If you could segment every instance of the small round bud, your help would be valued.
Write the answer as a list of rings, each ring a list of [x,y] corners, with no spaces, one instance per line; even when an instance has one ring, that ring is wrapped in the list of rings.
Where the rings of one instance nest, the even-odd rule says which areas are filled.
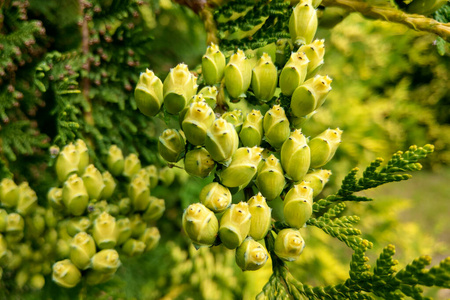
[[[132,207],[131,202],[132,201],[128,198],[122,198],[119,202],[119,210],[120,214],[124,215],[128,215],[130,212]]]
[[[119,257],[119,255],[116,250],[112,249],[106,249],[98,252],[93,256],[91,260],[92,264],[92,269],[99,272],[105,273],[109,273],[114,272],[120,267],[121,263]]]
[[[64,259],[66,260],[59,261],[54,264],[52,268],[53,269],[52,278],[55,283],[62,287],[68,288],[72,288],[76,286],[80,282],[81,278],[81,273],[78,269],[69,259]]]
[[[251,81],[252,89],[256,97],[260,100],[266,102],[270,100],[274,95],[278,80],[277,69],[273,63],[270,56],[266,53],[263,54],[255,66],[252,71],[252,77]]]
[[[251,270],[257,270],[264,266],[269,256],[267,251],[264,246],[257,242],[251,238],[247,238],[236,250],[236,257],[235,255],[237,265],[244,271]]]
[[[293,12],[290,17],[289,24],[289,32],[292,40],[295,45],[302,45],[311,43],[315,35],[317,28],[318,24],[318,20],[316,11],[312,5],[306,1],[302,1],[294,7]]]
[[[110,199],[114,192],[116,187],[116,183],[113,177],[110,172],[106,171],[102,173],[102,177],[104,185],[104,187],[100,196],[100,199]]]
[[[82,179],[75,174],[72,174],[63,185],[62,196],[63,202],[69,213],[73,215],[78,216],[84,213],[84,212],[87,207],[89,196],[85,187]]]
[[[175,178],[175,174],[173,168],[167,166],[160,169],[159,174],[159,180],[162,184],[163,186],[167,187],[171,185],[174,182]]]
[[[16,211],[22,215],[26,216],[33,212],[34,212],[37,207],[37,196],[34,190],[30,188],[27,182],[24,182],[20,184],[18,188],[19,192],[19,196],[16,208]]]
[[[208,151],[204,148],[197,148],[187,152],[184,161],[185,171],[190,175],[199,177],[204,178],[208,176],[213,169],[215,165],[214,161],[211,157]]]
[[[178,64],[175,68],[171,69],[170,72],[164,81],[163,87],[164,99],[164,104],[167,111],[172,114],[176,114],[183,110],[191,97],[195,95],[198,87],[197,82],[197,78],[189,72],[188,66],[184,64]]]
[[[54,187],[50,189],[47,194],[47,199],[51,206],[56,210],[60,211],[64,209],[64,204],[62,198],[62,188],[58,188]]]
[[[337,149],[341,142],[341,136],[343,131],[338,128],[334,129],[328,129],[312,139],[309,143],[309,145],[311,152],[311,168],[318,168],[324,165],[330,161],[334,155]]]
[[[183,132],[175,129],[167,129],[159,136],[158,147],[158,151],[161,156],[168,162],[176,162],[180,160],[183,156],[185,152],[186,140],[185,136]]]
[[[72,218],[67,222],[66,229],[68,234],[72,237],[81,232],[85,232],[90,228],[92,224],[90,219],[87,217],[82,216],[84,217],[78,217]]]
[[[93,239],[90,235],[85,232],[80,232],[75,235],[71,242],[70,249],[70,259],[73,264],[79,269],[83,270],[87,269],[90,265],[90,261],[92,257],[96,252],[96,248],[95,243]]]
[[[308,170],[310,165],[311,157],[310,150],[307,144],[307,141],[305,137],[301,132],[301,130],[296,130],[291,133],[289,137],[283,144],[281,151],[281,163],[288,177],[295,181],[299,181],[306,174]]]
[[[84,174],[82,176],[83,181],[84,185],[85,186],[88,193],[90,199],[100,199],[100,196],[105,186],[102,175],[98,169],[92,164],[91,164],[86,167]]]
[[[139,159],[136,154],[132,153],[125,158],[124,166],[123,175],[129,178],[132,178],[141,168],[141,163]]]
[[[147,222],[159,220],[162,216],[165,210],[165,201],[162,199],[157,198],[152,196],[150,196],[150,203],[142,216],[142,219]]]
[[[20,235],[21,232],[22,234],[25,226],[25,223],[23,217],[19,214],[15,213],[11,213],[7,215],[6,226],[6,232],[8,233]]]
[[[219,227],[217,219],[213,212],[203,205],[204,204],[197,203],[192,204],[184,211],[182,220],[183,228],[185,232],[192,241],[197,248],[201,246],[211,246],[215,242],[218,232]]]
[[[220,51],[217,45],[213,43],[207,47],[206,54],[202,58],[202,72],[206,85],[213,85],[220,82],[223,76],[225,67],[225,63],[226,63],[224,54]]]
[[[129,239],[123,244],[122,249],[122,251],[130,257],[135,256],[141,255],[144,251],[146,247],[146,245],[144,242],[134,239]]]
[[[201,191],[199,196],[201,203],[214,212],[218,213],[223,211],[230,206],[232,201],[232,197],[229,189],[222,185],[216,182],[213,182],[203,187]]]
[[[123,218],[116,221],[117,233],[117,245],[120,245],[127,241],[131,236],[132,233],[131,224],[130,220],[127,218]]]
[[[248,147],[260,146],[263,136],[263,116],[259,110],[252,110],[246,117],[241,130],[239,136],[243,146]]]
[[[191,144],[196,145],[203,145],[205,141],[207,131],[214,121],[215,117],[213,110],[209,107],[205,101],[195,101],[190,104],[188,109],[182,122],[182,127],[185,134],[186,138]],[[194,96],[197,97],[202,97],[200,96]]]
[[[115,176],[122,174],[124,167],[124,157],[121,149],[115,145],[111,145],[108,152],[107,161],[107,167],[110,172]]]
[[[56,161],[55,168],[59,181],[64,181],[71,174],[79,172],[78,166],[80,162],[80,155],[76,148],[76,145],[70,144],[65,146],[58,156]]]
[[[150,189],[152,189],[156,187],[158,183],[159,177],[158,171],[157,167],[153,165],[150,165],[144,168],[146,170],[149,180]]]
[[[131,216],[130,217],[130,226],[132,231],[132,235],[131,236],[135,238],[138,238],[144,233],[146,228],[147,228],[147,224],[143,221],[141,215],[139,214],[135,214]]]
[[[295,89],[299,86],[304,82],[306,77],[309,60],[304,52],[299,51],[291,54],[290,58],[284,67],[280,75],[280,87],[283,94],[287,96],[291,96]]]
[[[15,183],[14,182],[14,181],[8,178],[3,178],[0,184],[0,201],[3,206],[8,207],[14,207],[16,206],[19,199],[19,189]]]
[[[267,234],[271,226],[272,221],[271,212],[272,209],[268,206],[265,199],[260,192],[258,194],[250,198],[248,202],[249,210],[251,217],[251,224],[249,234],[253,239],[258,240],[263,239]]]
[[[283,208],[285,220],[291,227],[300,228],[304,226],[307,220],[311,217],[312,213],[313,196],[313,192],[312,188],[308,186],[304,181],[300,184],[296,185],[288,191],[285,197],[284,202],[284,208]]]
[[[0,233],[5,231],[6,230],[7,220],[8,214],[6,210],[2,209],[0,209]]]
[[[316,170],[318,171],[314,171],[307,174],[303,177],[303,181],[308,182],[308,184],[312,189],[313,187],[313,197],[315,197],[321,193],[325,185],[328,181],[330,176],[332,174],[330,170]]]
[[[128,195],[132,202],[133,206],[136,211],[141,211],[145,210],[148,206],[150,202],[150,191],[147,183],[140,177],[135,177],[131,182],[129,185],[128,190]]]
[[[239,138],[234,126],[223,119],[219,118],[214,121],[207,131],[207,135],[205,141],[205,147],[211,156],[213,160],[221,163],[225,163],[231,159],[231,157],[237,149],[239,142]]]
[[[280,148],[284,142],[289,136],[290,132],[289,123],[284,110],[280,105],[274,105],[271,109],[267,111],[264,117],[263,125],[265,134],[265,137],[269,144],[276,148]]]
[[[113,248],[117,243],[117,231],[115,218],[110,215],[106,212],[103,212],[95,219],[92,231],[92,234],[97,245],[101,249]]]
[[[264,159],[258,171],[256,179],[256,184],[258,188],[264,197],[268,200],[273,200],[279,196],[283,190],[286,183],[285,178],[281,164],[279,160],[272,154],[268,158]]]
[[[237,53],[233,54],[230,58],[229,62],[225,68],[224,74],[225,80],[225,85],[227,90],[229,94],[232,98],[237,98],[245,96],[245,92],[247,91],[249,87],[251,82],[252,72],[251,65],[249,61],[242,50],[238,50]]]
[[[247,148],[249,147],[242,147],[237,150],[234,154],[231,162],[229,166],[222,170],[220,174],[221,183],[228,187],[246,187],[257,173],[257,167],[261,160],[261,154],[263,149],[259,147]]]
[[[145,252],[149,251],[155,248],[158,243],[160,239],[160,233],[157,227],[148,227],[150,228],[146,228],[145,232],[141,235],[139,239],[146,244]]]
[[[43,275],[41,274],[33,274],[29,281],[30,288],[33,290],[41,290],[45,284],[45,279]]]
[[[284,229],[279,232],[275,240],[275,244],[274,249],[276,255],[283,260],[288,261],[293,261],[297,259],[300,255],[305,247],[305,243],[299,231],[294,229],[288,228],[290,229]]]
[[[223,214],[220,222],[219,235],[221,240],[225,247],[230,249],[234,249],[241,245],[249,233],[251,224],[251,215],[249,211],[249,205],[245,202],[241,202],[237,204],[232,204]]]
[[[135,90],[134,95],[136,101],[136,105],[143,114],[150,117],[155,116],[159,111],[162,105],[164,100],[163,95],[163,85],[161,80],[150,70],[146,69],[146,73],[141,73]]]

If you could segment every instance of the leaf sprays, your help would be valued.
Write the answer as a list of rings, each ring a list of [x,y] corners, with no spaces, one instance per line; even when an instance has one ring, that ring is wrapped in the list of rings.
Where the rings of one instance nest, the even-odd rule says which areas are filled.
[[[224,75],[225,79],[225,85],[227,90],[229,94],[232,98],[238,98],[246,95],[244,94],[248,89],[251,82],[252,72],[251,65],[249,61],[242,50],[238,50],[237,52],[230,57],[230,60],[225,69]]]
[[[163,88],[164,100],[164,104],[167,111],[172,114],[176,114],[183,110],[187,104],[190,99],[196,94],[198,86],[197,83],[197,77],[190,73],[187,65],[183,64],[178,64],[175,68],[171,69],[170,72],[164,81]]]
[[[222,80],[226,63],[224,54],[220,51],[218,46],[212,42],[211,45],[207,47],[207,50],[205,54],[202,58],[202,71],[206,85],[213,85],[220,82]]]
[[[301,0],[294,8],[289,21],[289,32],[292,40],[294,44],[298,45],[298,46],[311,43],[315,35],[317,29],[318,23],[317,14],[310,0]]]
[[[256,97],[260,100],[264,102],[269,101],[274,95],[277,84],[278,79],[277,70],[270,57],[267,53],[263,53],[263,54],[252,71],[252,76],[251,83],[253,91]]]
[[[147,116],[151,117],[156,115],[159,111],[162,105],[164,100],[163,95],[163,85],[160,79],[151,71],[147,69],[145,73],[141,73],[139,80],[134,93],[137,106],[142,113]]]

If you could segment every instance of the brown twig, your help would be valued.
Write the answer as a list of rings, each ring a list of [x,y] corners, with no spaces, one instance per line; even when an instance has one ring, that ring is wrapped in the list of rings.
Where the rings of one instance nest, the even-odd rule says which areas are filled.
[[[323,0],[322,5],[327,6],[333,6],[345,8],[345,9],[358,12],[364,16],[369,18],[386,20],[386,21],[403,24],[415,30],[433,33],[443,38],[445,41],[450,42],[450,24],[441,23],[433,19],[425,17],[426,16],[415,14],[408,14],[394,8],[373,6],[361,1],[355,0]]]

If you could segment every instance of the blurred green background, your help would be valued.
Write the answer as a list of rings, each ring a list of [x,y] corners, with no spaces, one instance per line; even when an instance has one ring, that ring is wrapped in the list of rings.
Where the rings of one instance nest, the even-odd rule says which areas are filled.
[[[433,35],[414,31],[404,26],[380,21],[367,20],[357,14],[352,14],[332,28],[320,28],[317,38],[324,38],[326,47],[325,64],[320,72],[333,78],[332,91],[325,104],[303,129],[305,135],[314,136],[329,127],[338,127],[344,131],[342,144],[332,162],[327,166],[334,174],[322,195],[328,195],[336,190],[344,176],[355,166],[363,167],[377,157],[389,158],[396,150],[405,150],[411,145],[435,144],[435,152],[424,163],[424,170],[414,175],[413,179],[368,191],[364,195],[377,200],[370,203],[349,203],[346,213],[360,215],[362,220],[358,226],[375,247],[367,253],[373,261],[382,248],[389,244],[396,245],[399,268],[420,255],[431,255],[435,264],[450,254],[450,226],[448,221],[450,184],[450,58],[437,53]],[[196,251],[182,232],[180,223],[183,208],[196,201],[204,180],[191,179],[180,185],[175,183],[170,188],[160,187],[151,193],[166,199],[166,214],[158,224],[163,237],[155,250],[140,257],[123,260],[123,265],[114,279],[104,284],[84,290],[82,286],[69,290],[60,289],[49,279],[43,290],[38,292],[20,291],[11,295],[12,299],[57,299],[76,298],[83,294],[90,299],[253,299],[271,275],[270,265],[256,272],[243,272],[236,266],[233,253],[221,247]],[[141,17],[134,27],[144,39],[134,45],[132,50],[140,55],[140,64],[132,70],[137,75],[147,67],[163,78],[177,63],[184,62],[195,69],[205,51],[206,35],[202,20],[186,7],[166,0],[150,1],[139,8]],[[351,252],[345,245],[314,228],[302,229],[307,246],[300,260],[289,265],[292,273],[303,282],[315,285],[336,284],[347,278]],[[41,20],[47,31],[47,51],[70,51],[78,48],[80,43],[77,9],[77,1],[30,1],[28,17]],[[425,294],[435,299],[450,299],[450,291],[429,289]],[[132,92],[120,83],[120,97],[129,97]],[[10,165],[17,172],[23,168]]]

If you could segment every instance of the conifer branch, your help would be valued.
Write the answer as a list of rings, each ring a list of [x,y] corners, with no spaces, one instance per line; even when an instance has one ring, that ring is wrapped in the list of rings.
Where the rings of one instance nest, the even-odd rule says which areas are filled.
[[[450,42],[450,25],[448,24],[441,23],[433,19],[425,17],[426,16],[415,14],[409,14],[396,9],[388,7],[372,6],[366,2],[355,0],[325,0],[321,3],[325,6],[333,6],[345,8],[345,9],[361,13],[363,16],[374,19],[379,19],[395,23],[399,23],[408,26],[408,27],[418,31],[423,31],[433,33],[443,38],[445,41]]]

